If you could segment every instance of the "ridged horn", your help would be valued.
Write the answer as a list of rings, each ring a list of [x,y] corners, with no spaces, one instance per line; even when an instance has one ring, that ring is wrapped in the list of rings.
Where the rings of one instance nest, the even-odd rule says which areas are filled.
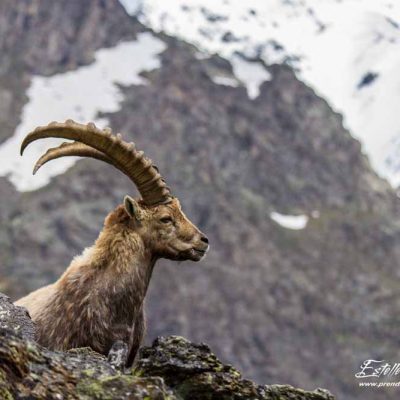
[[[172,197],[171,193],[164,180],[150,159],[144,156],[144,153],[136,150],[134,143],[129,144],[123,141],[120,134],[114,135],[110,129],[99,130],[92,122],[87,125],[77,123],[71,120],[68,120],[64,123],[53,122],[46,126],[37,128],[26,136],[21,146],[21,155],[29,144],[39,139],[54,137],[67,139],[76,141],[73,143],[66,143],[56,148],[51,149],[39,159],[35,168],[36,171],[45,163],[53,159],[59,158],[63,156],[85,156],[95,158],[106,162],[121,170],[126,175],[127,175],[136,186],[142,197],[144,203],[150,206],[169,202]]]
[[[51,148],[44,154],[39,158],[35,165],[33,170],[33,174],[36,174],[39,169],[45,164],[50,161],[56,159],[66,156],[70,156],[85,157],[97,159],[108,163],[114,166],[112,159],[103,153],[83,143],[75,142],[65,142],[57,147]]]

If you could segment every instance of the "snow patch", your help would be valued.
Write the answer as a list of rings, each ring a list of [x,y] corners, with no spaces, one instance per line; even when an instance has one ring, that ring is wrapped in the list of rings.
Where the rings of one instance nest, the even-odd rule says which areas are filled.
[[[223,76],[215,76],[211,78],[213,82],[219,85],[235,87],[239,86],[239,82],[235,79],[231,77]]]
[[[141,10],[142,5],[142,1],[140,0],[119,0],[120,2],[125,8],[128,13],[132,15],[137,15]]]
[[[24,137],[37,126],[44,125],[54,120],[59,121],[70,119],[83,123],[94,121],[99,127],[103,128],[108,124],[108,120],[97,118],[99,112],[113,112],[118,111],[122,96],[116,83],[124,85],[146,84],[145,80],[138,74],[142,71],[154,69],[160,66],[158,55],[166,47],[163,42],[149,33],[140,33],[135,41],[121,43],[113,48],[96,51],[96,59],[94,63],[73,71],[48,77],[35,76],[27,93],[29,101],[24,108],[21,116],[22,120],[14,135],[0,147],[0,176],[8,176],[18,190],[25,191],[36,189],[47,184],[53,176],[63,173],[75,162],[77,158],[67,157],[58,160],[52,164],[50,168],[43,167],[33,180],[32,169],[37,159],[49,148],[59,144],[64,140],[50,139],[38,141],[27,148],[23,157],[19,157],[19,148]]]
[[[240,56],[237,55],[231,58],[233,73],[235,77],[219,76],[212,77],[213,82],[219,85],[222,85],[235,87],[239,86],[240,82],[246,87],[249,98],[254,99],[259,96],[261,83],[271,79],[271,75],[263,65],[259,62],[253,61],[249,61]]]
[[[296,230],[300,230],[304,229],[307,225],[309,219],[308,216],[304,215],[285,215],[275,212],[271,212],[270,214],[270,218],[278,224],[283,227],[289,229]]]
[[[258,96],[260,91],[260,87],[263,82],[271,79],[271,75],[262,64],[258,62],[248,61],[241,57],[236,55],[231,58],[232,65],[235,76],[244,83],[247,89],[248,94],[249,98],[254,99]]]

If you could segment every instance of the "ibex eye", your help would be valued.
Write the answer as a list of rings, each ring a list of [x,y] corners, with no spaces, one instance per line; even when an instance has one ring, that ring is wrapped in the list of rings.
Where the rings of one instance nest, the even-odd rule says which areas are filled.
[[[167,224],[165,223],[169,223],[173,222],[172,218],[170,217],[162,217],[161,219],[160,217],[160,222],[164,223]]]

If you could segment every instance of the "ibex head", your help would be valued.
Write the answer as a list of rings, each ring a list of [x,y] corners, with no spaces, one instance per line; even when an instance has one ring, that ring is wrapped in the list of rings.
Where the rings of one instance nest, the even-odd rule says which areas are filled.
[[[208,249],[208,239],[185,215],[181,209],[178,199],[174,198],[168,203],[150,207],[144,205],[128,196],[125,196],[124,206],[127,213],[135,230],[145,242],[146,248],[151,249],[152,253],[160,258],[165,258],[175,260],[187,260],[198,261],[203,258]]]
[[[27,136],[24,140],[21,147],[21,154],[30,143],[39,139],[53,137],[69,139],[75,141],[62,144],[58,147],[50,149],[38,160],[34,168],[34,173],[48,161],[66,156],[75,156],[95,158],[112,165],[128,176],[136,186],[143,199],[136,200],[126,195],[123,207],[119,207],[106,221],[106,225],[122,224],[136,232],[140,236],[147,248],[158,258],[166,258],[176,260],[189,260],[198,261],[204,256],[208,249],[208,239],[185,215],[181,209],[178,199],[173,196],[159,172],[157,167],[141,151],[137,151],[133,142],[129,144],[123,141],[120,134],[113,135],[110,129],[99,130],[94,124],[82,125],[69,120],[64,123],[53,122],[47,126],[38,128]]]

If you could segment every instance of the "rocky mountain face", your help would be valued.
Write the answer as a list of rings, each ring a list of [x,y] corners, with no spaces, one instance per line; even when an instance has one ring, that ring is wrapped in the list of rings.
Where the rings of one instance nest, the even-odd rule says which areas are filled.
[[[135,28],[129,25],[130,18],[116,0],[88,0],[83,8],[79,1],[57,2],[42,0],[23,0],[16,3],[12,1],[6,0],[0,3],[0,51],[4,56],[0,59],[0,142],[12,134],[19,121],[22,108],[27,100],[25,93],[30,81],[30,76],[34,74],[49,75],[73,69],[80,65],[87,64],[93,61],[94,51],[100,48],[112,46],[121,40],[135,37]]]
[[[148,84],[121,88],[123,99],[120,110],[107,116],[114,131],[121,131],[125,140],[132,140],[156,162],[189,217],[210,237],[211,250],[206,260],[197,264],[160,261],[156,267],[147,301],[149,324],[148,340],[160,335],[182,335],[194,341],[210,343],[222,360],[239,366],[245,376],[262,383],[285,383],[310,389],[319,386],[326,387],[340,398],[375,399],[397,398],[395,392],[361,391],[354,376],[363,360],[374,357],[396,361],[398,339],[395,329],[399,298],[400,226],[398,200],[393,190],[373,172],[357,141],[343,128],[341,116],[333,112],[328,104],[298,79],[290,68],[278,65],[270,66],[271,80],[262,85],[260,95],[254,100],[249,99],[245,88],[217,85],[214,76],[233,77],[230,63],[219,57],[199,58],[197,49],[176,39],[160,35],[168,48],[161,54],[162,68],[143,74]],[[72,257],[94,241],[108,212],[121,202],[125,194],[136,194],[132,184],[117,171],[94,160],[83,160],[42,189],[27,193],[18,193],[5,178],[0,178],[0,288],[14,298],[56,279],[69,263]],[[81,37],[85,55],[71,46],[76,62],[90,62],[90,49],[112,44],[145,28],[134,19],[127,17],[116,1],[94,1],[88,10],[75,1],[52,12],[73,23],[79,6],[87,21],[110,16],[109,28],[97,34],[97,23]],[[296,231],[280,226],[269,217],[273,211],[285,214],[304,214],[311,217],[305,229]],[[50,73],[75,66],[51,56],[36,73]],[[39,18],[35,29],[21,25],[20,33],[29,32],[31,36],[52,38],[51,24],[41,24]],[[48,6],[45,1],[38,1],[39,8]],[[90,35],[97,37],[86,47]],[[82,22],[73,32],[83,30]]]
[[[123,362],[126,349],[122,343],[115,343],[107,358],[87,348],[72,349],[65,353],[50,351],[39,346],[34,341],[34,326],[24,308],[14,306],[7,297],[0,293],[0,338],[0,398],[5,400],[21,398],[57,400],[61,399],[82,400],[127,400],[200,400],[204,399],[217,400],[273,400],[277,399],[284,400],[335,400],[327,390],[319,389],[312,392],[308,392],[288,386],[261,386],[242,378],[240,373],[230,365],[225,365],[213,354],[208,346],[204,344],[197,345],[181,337],[174,336],[157,338],[151,347],[143,348],[133,368],[125,368]]]

